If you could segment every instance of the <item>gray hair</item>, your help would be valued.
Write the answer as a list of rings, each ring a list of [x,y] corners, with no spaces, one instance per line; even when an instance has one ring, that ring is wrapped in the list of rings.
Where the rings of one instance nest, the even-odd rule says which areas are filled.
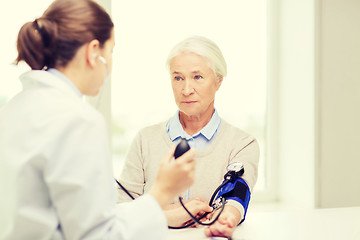
[[[178,43],[174,47],[170,52],[167,59],[166,64],[167,69],[170,69],[170,64],[173,58],[183,53],[193,53],[198,55],[202,57],[207,61],[217,77],[221,77],[222,78],[226,77],[227,73],[227,66],[224,58],[218,46],[212,41],[204,37],[200,36],[192,36]]]

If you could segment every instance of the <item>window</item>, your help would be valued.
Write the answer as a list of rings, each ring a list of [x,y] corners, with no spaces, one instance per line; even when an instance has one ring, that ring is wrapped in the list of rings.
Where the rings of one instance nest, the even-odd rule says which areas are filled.
[[[115,174],[119,173],[127,150],[136,133],[145,126],[166,120],[175,114],[177,108],[173,98],[169,75],[165,66],[167,55],[173,46],[178,42],[191,35],[202,35],[214,41],[221,49],[228,65],[228,75],[216,95],[215,106],[221,117],[236,126],[254,135],[260,143],[261,151],[259,178],[255,189],[260,192],[266,188],[265,157],[266,104],[267,32],[267,17],[266,0],[247,1],[231,0],[226,1],[212,0],[194,0],[171,1],[166,0],[140,1],[130,1],[116,0],[111,2],[112,16],[115,24],[116,44],[114,51],[111,89],[112,95],[112,110],[113,146]]]

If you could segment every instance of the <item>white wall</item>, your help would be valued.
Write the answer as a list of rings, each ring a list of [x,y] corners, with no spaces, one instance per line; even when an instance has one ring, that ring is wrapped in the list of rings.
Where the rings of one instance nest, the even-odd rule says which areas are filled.
[[[300,207],[311,208],[314,204],[314,28],[315,24],[314,17],[314,0],[280,0],[276,2],[278,9],[278,63],[278,82],[279,120],[278,124],[279,160],[279,200],[286,204],[290,204]]]
[[[319,5],[319,13],[317,51],[318,56],[317,67],[317,89],[316,93],[317,105],[317,157],[318,161],[316,170],[317,178],[316,205],[320,207],[360,206],[360,88],[360,0],[322,0]]]
[[[273,38],[277,39],[275,63],[276,74],[272,75],[279,87],[277,91],[278,97],[278,114],[277,125],[278,140],[279,185],[278,194],[280,202],[297,207],[335,207],[360,206],[360,130],[360,0],[272,0],[272,4],[277,5],[277,24]]]

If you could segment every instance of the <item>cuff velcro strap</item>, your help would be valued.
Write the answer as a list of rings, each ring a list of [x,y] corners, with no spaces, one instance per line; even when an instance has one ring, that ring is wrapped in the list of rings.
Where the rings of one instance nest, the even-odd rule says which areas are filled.
[[[226,185],[221,188],[217,197],[218,198],[222,196],[223,197],[227,200],[234,200],[240,203],[243,207],[245,211],[244,216],[242,221],[246,220],[245,219],[246,214],[248,206],[250,200],[250,196],[251,194],[248,186],[246,182],[241,178],[237,178],[234,182],[228,182]]]

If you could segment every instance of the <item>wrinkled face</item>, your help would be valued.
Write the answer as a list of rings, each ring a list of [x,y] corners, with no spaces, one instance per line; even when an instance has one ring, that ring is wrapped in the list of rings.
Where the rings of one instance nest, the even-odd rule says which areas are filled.
[[[172,87],[175,100],[180,111],[190,117],[195,116],[200,117],[206,113],[213,112],[214,108],[215,93],[219,88],[223,78],[217,78],[214,72],[205,59],[197,54],[191,53],[181,53],[181,54],[173,58],[170,64],[170,71],[172,79]]]

